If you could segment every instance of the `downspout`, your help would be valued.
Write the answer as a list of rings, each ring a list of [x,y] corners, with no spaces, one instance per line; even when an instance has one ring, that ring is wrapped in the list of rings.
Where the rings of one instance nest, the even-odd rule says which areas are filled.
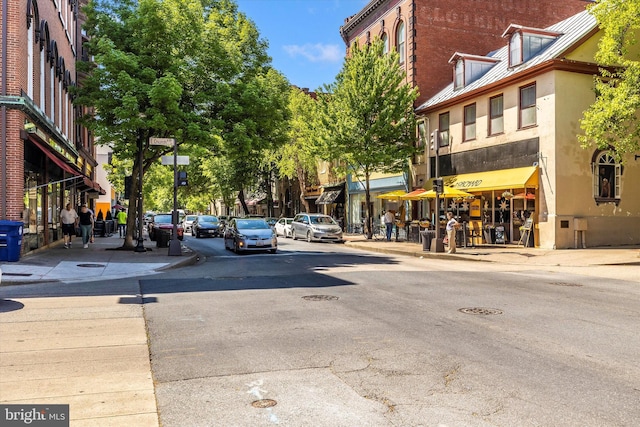
[[[2,177],[0,181],[1,192],[0,193],[0,219],[6,219],[7,203],[7,177],[8,179],[7,167],[7,110],[5,105],[2,105],[0,113],[0,140],[2,147],[0,155],[1,161]],[[7,95],[7,31],[8,0],[3,0],[2,7],[2,77],[0,93],[3,97]]]

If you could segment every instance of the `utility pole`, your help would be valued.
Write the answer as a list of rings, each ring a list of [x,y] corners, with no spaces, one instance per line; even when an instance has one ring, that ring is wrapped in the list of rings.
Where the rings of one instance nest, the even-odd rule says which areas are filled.
[[[432,147],[435,151],[435,177],[433,183],[433,188],[436,194],[435,203],[435,215],[434,222],[435,224],[436,238],[431,241],[430,252],[444,252],[444,248],[443,239],[440,235],[440,221],[439,217],[440,205],[440,199],[439,195],[443,192],[443,182],[441,177],[440,179],[439,168],[439,148],[440,144],[439,129],[435,129],[431,136]]]

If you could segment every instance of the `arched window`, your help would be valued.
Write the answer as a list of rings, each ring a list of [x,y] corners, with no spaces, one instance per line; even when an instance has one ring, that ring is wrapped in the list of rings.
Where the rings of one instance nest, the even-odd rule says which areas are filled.
[[[614,156],[608,151],[603,151],[595,153],[593,167],[593,195],[596,201],[615,201],[620,198],[621,170],[621,165],[616,160]]]
[[[396,32],[396,39],[397,43],[396,44],[397,50],[399,54],[399,61],[400,65],[404,65],[406,57],[405,46],[406,45],[405,40],[405,26],[403,21],[400,21],[397,27]]]
[[[385,53],[385,54],[389,52],[389,44],[388,37],[387,33],[383,33],[381,37],[383,44],[383,53]]]

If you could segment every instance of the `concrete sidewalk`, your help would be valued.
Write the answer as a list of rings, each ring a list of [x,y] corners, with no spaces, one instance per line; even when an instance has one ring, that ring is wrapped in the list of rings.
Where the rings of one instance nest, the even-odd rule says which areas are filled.
[[[195,263],[198,255],[186,247],[182,245],[182,256],[168,256],[168,248],[157,248],[156,243],[148,240],[144,241],[146,252],[135,252],[131,250],[121,250],[124,240],[114,235],[110,237],[95,237],[95,242],[85,249],[80,238],[75,238],[71,248],[67,249],[60,242],[48,248],[44,248],[24,256],[17,262],[0,262],[0,268],[3,273],[0,284],[5,285],[10,284],[48,282],[66,282],[105,280],[153,274],[168,268],[174,268]]]
[[[454,260],[458,259],[465,260],[491,262],[513,265],[546,266],[569,266],[573,267],[603,265],[640,265],[640,246],[607,247],[580,249],[570,249],[550,250],[512,245],[482,245],[474,247],[458,247],[455,254],[437,253],[422,250],[422,243],[408,242],[404,241],[368,240],[362,235],[345,235],[345,242],[348,246],[364,250],[388,254],[403,255],[425,258]]]
[[[197,262],[197,254],[184,247],[182,256],[168,256],[168,248],[156,248],[154,242],[145,241],[145,246],[153,250],[143,253],[115,250],[123,244],[118,237],[99,238],[86,250],[77,241],[71,250],[60,245],[25,256],[18,262],[0,264],[5,273],[0,291],[0,404],[70,404],[70,425],[76,427],[124,426],[157,427],[159,423],[144,316],[144,303],[137,280],[126,278],[157,273],[162,270]],[[474,248],[460,248],[456,254],[424,252],[419,243],[367,240],[362,236],[346,236],[346,245],[357,249],[389,254],[450,260],[463,259],[510,264],[547,265],[640,265],[640,247],[550,251],[510,246],[490,246]],[[108,280],[97,288],[89,283],[97,280]]]

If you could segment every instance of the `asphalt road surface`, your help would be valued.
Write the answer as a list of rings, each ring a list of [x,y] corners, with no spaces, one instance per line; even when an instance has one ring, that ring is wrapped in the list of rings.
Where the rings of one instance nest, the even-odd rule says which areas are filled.
[[[186,239],[204,256],[197,265],[142,280],[151,356],[162,426],[458,426],[636,426],[640,417],[640,291],[637,280],[612,279],[591,269],[587,275],[557,268],[552,271],[465,261],[441,261],[361,252],[339,244],[311,243],[280,238],[279,253],[238,255],[224,250],[222,239]]]

